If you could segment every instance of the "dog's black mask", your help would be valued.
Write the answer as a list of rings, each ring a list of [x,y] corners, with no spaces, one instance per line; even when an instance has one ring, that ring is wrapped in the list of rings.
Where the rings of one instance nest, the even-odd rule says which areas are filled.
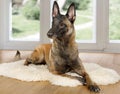
[[[68,36],[72,33],[73,29],[73,24],[75,20],[76,16],[75,5],[73,2],[68,9],[67,13],[65,14],[67,15],[64,15],[60,14],[59,7],[56,1],[55,1],[53,5],[52,16],[53,17],[52,22],[52,27],[48,32],[47,34],[49,38],[56,39],[56,38],[59,39],[64,38],[62,37]]]

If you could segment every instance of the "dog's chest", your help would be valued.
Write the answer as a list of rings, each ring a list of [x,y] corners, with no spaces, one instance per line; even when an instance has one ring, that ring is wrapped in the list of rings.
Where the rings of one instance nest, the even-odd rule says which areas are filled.
[[[69,47],[65,46],[67,47],[62,46],[58,45],[60,46],[55,47],[52,52],[53,56],[55,61],[59,63],[67,63],[67,64],[71,62],[77,57],[78,53],[77,54],[77,49],[73,47]]]
[[[76,51],[72,51],[73,49],[70,50],[61,48],[60,50],[60,48],[56,50],[54,54],[53,52],[53,56],[55,68],[57,72],[61,73],[65,73],[71,70],[71,66],[72,66],[74,62],[75,64],[74,59],[76,57],[77,53],[72,53]],[[73,56],[73,54],[74,54],[74,55]]]
[[[76,62],[74,62],[78,55],[78,51],[76,47],[77,46],[72,46],[57,44],[58,45],[54,44],[53,45],[51,51],[52,60],[53,60],[55,67],[56,71],[58,71],[64,73],[70,70],[72,65],[74,65],[72,64]]]

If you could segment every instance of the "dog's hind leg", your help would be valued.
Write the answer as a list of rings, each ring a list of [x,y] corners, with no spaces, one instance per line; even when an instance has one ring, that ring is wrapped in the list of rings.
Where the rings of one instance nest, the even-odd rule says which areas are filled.
[[[24,64],[24,65],[35,64],[37,65],[43,63],[44,61],[44,56],[45,58],[44,52],[42,48],[36,48],[32,53],[30,57],[27,58]]]

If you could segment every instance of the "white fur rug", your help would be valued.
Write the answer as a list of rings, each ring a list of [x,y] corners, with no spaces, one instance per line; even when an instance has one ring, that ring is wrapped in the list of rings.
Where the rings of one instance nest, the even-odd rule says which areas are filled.
[[[45,65],[32,65],[32,64],[28,66],[24,66],[24,64],[23,66],[24,60],[22,60],[18,61],[9,63],[4,63],[0,64],[0,75],[3,76],[13,78],[24,81],[48,81],[55,85],[66,86],[72,86],[70,87],[81,85],[81,83],[79,81],[65,77],[60,76],[58,75],[54,75],[48,71],[47,66]],[[97,64],[91,63],[83,63],[86,70],[90,76],[93,81],[100,85],[104,85],[113,84],[119,81],[120,81],[120,77],[114,70],[106,68],[104,68]],[[71,75],[77,75],[72,73],[71,73],[67,73]]]

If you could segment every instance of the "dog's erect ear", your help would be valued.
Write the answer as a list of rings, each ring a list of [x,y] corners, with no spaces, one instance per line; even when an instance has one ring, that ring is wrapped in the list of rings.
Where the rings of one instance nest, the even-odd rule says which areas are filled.
[[[54,2],[52,12],[52,17],[55,17],[59,15],[60,13],[59,7],[57,2],[55,0]]]
[[[73,2],[69,7],[66,15],[71,22],[74,23],[76,17],[76,13],[75,4]]]

